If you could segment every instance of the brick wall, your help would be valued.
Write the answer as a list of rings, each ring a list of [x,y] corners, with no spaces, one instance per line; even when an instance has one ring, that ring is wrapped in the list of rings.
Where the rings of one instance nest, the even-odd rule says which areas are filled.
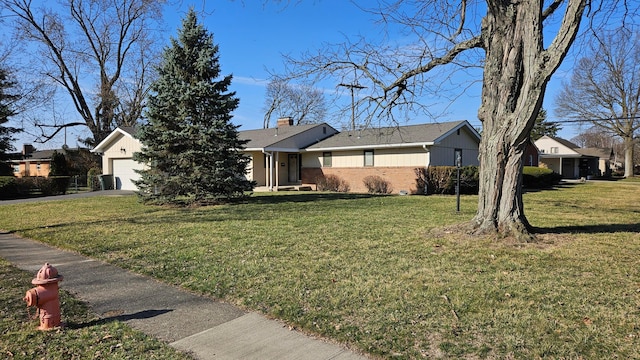
[[[367,189],[364,185],[363,180],[366,176],[373,175],[379,176],[390,183],[393,193],[397,193],[403,189],[413,194],[416,190],[416,180],[415,167],[377,167],[355,168],[336,168],[327,167],[323,168],[302,168],[302,184],[315,184],[315,179],[323,175],[335,175],[348,183],[352,192],[366,193]]]

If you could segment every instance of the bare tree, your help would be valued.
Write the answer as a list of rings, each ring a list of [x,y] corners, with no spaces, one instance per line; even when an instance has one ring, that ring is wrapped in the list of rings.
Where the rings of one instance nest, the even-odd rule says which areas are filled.
[[[264,128],[268,128],[274,114],[279,117],[283,117],[288,116],[294,118],[296,125],[305,124],[317,123],[325,121],[327,108],[325,98],[321,90],[307,85],[292,85],[281,79],[274,77],[267,86],[266,91],[264,124]]]
[[[602,34],[594,34],[588,55],[582,58],[576,63],[571,80],[563,84],[562,90],[556,98],[556,114],[561,117],[586,121],[595,125],[602,130],[621,138],[624,144],[625,177],[634,176],[634,149],[638,139],[638,130],[640,130],[640,34],[622,28]]]
[[[483,125],[480,153],[480,190],[477,213],[469,225],[473,233],[497,233],[526,241],[533,239],[532,228],[525,216],[522,195],[522,159],[530,133],[540,109],[548,82],[567,54],[577,35],[584,16],[598,14],[600,18],[609,17],[620,5],[633,6],[624,0],[612,1],[587,9],[588,0],[530,0],[518,1],[488,0],[482,1],[454,0],[400,1],[384,2],[370,13],[379,15],[382,24],[391,24],[405,31],[403,41],[394,42],[368,42],[363,39],[322,49],[317,53],[308,53],[298,59],[288,58],[291,77],[303,77],[340,82],[353,82],[354,70],[357,75],[355,81],[368,88],[368,96],[361,92],[358,105],[370,120],[384,118],[394,121],[394,112],[424,106],[420,102],[431,89],[440,89],[442,71],[483,64],[483,86],[478,116]]]
[[[154,53],[151,27],[153,22],[160,19],[163,1],[137,0],[65,0],[53,7],[51,3],[37,2],[35,6],[31,0],[0,0],[0,8],[14,17],[16,36],[37,45],[38,53],[30,55],[45,60],[32,63],[40,66],[30,71],[48,79],[68,94],[81,120],[61,123],[55,120],[37,121],[34,125],[42,130],[42,142],[49,140],[65,127],[87,126],[93,137],[86,142],[91,145],[95,145],[107,136],[117,125],[133,125],[141,116],[143,100],[146,94]]]

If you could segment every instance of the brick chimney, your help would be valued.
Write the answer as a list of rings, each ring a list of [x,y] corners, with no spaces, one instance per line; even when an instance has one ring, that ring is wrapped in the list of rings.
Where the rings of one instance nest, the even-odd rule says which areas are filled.
[[[292,117],[281,117],[283,118],[278,118],[277,123],[277,127],[293,126],[294,122]]]
[[[22,155],[26,157],[32,154],[35,150],[35,148],[30,144],[23,144],[23,146]]]

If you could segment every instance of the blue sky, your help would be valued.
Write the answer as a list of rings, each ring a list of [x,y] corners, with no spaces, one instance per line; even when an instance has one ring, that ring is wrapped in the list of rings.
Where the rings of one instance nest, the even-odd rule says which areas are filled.
[[[233,74],[232,88],[240,99],[240,105],[234,113],[233,123],[241,126],[241,130],[261,128],[263,123],[265,88],[270,71],[277,73],[283,70],[283,54],[298,55],[307,50],[314,51],[326,43],[342,43],[347,38],[354,38],[360,35],[373,36],[380,34],[381,27],[373,23],[373,16],[359,9],[348,0],[299,1],[251,1],[207,0],[193,2],[194,9],[200,13],[200,20],[214,36],[214,42],[218,45],[222,75]],[[480,83],[472,86],[448,108],[448,113],[437,121],[467,120],[474,126],[481,126],[476,114],[480,103]],[[167,6],[164,16],[165,21],[163,35],[165,44],[169,44],[169,38],[176,35],[181,20],[191,4],[187,2],[182,2],[178,5]],[[553,121],[553,100],[563,77],[569,76],[571,59],[569,57],[552,80],[547,91],[544,107],[548,110],[549,119]],[[64,134],[60,133],[53,141],[46,144],[35,144],[38,149],[59,148],[64,142]],[[67,131],[67,144],[73,147],[78,136],[88,136],[87,132],[82,133],[78,128]],[[569,139],[577,134],[576,130],[566,125],[559,135]],[[418,117],[409,122],[413,124],[434,121],[426,117]],[[19,149],[23,142],[32,142],[27,138],[22,137],[15,145]],[[448,100],[432,98],[433,103],[448,104]]]
[[[234,114],[234,123],[241,125],[241,129],[262,128],[266,80],[269,75],[267,69],[276,72],[283,70],[283,54],[297,55],[308,50],[315,51],[327,43],[342,43],[347,38],[354,38],[361,35],[369,37],[379,35],[382,29],[374,23],[374,16],[356,7],[352,2],[343,0],[262,2],[253,1],[265,5],[250,5],[248,1],[232,1],[219,0],[200,3],[194,7],[198,11],[203,11],[201,21],[214,35],[214,41],[220,46],[220,58],[223,74],[234,74],[233,89],[240,99],[240,106]],[[481,126],[476,114],[480,103],[481,84],[477,83],[469,88],[455,103],[447,107],[447,114],[437,121],[467,120],[474,126]],[[563,78],[570,76],[572,59],[568,58],[550,82],[546,95],[544,106],[548,113],[549,120],[554,120],[553,101]],[[166,20],[174,35],[180,24],[180,20],[189,5],[184,3],[179,10]],[[569,139],[577,134],[576,130],[565,124],[560,135]],[[449,105],[449,100],[435,98],[426,100],[440,106]],[[413,119],[410,123],[426,123],[434,120],[424,116]]]

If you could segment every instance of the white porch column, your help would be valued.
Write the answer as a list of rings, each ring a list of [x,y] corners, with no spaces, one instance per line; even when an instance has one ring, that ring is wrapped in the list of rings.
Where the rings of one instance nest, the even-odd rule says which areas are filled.
[[[279,170],[280,166],[279,159],[279,152],[277,152],[275,153],[276,157],[275,162],[276,162],[275,173],[275,187],[276,191],[277,191],[279,184]]]

